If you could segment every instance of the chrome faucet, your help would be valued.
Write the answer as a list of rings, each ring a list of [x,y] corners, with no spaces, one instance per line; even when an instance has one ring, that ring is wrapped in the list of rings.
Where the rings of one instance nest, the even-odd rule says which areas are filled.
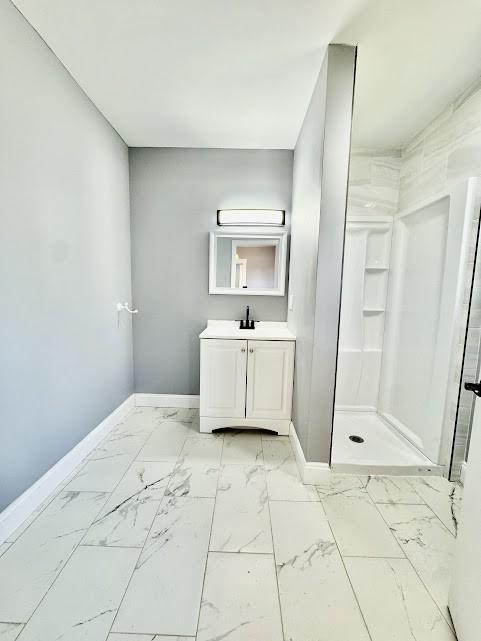
[[[246,318],[239,321],[240,322],[239,329],[255,329],[255,322],[257,322],[249,318],[250,311],[249,306],[246,306]]]

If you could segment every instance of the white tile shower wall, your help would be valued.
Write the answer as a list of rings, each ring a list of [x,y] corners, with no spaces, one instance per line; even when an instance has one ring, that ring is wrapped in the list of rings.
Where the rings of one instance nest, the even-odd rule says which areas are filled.
[[[397,212],[399,191],[401,161],[400,152],[390,151],[383,153],[366,150],[353,150],[351,154],[348,193],[347,220],[358,215],[391,216]]]
[[[479,78],[436,118],[407,144],[402,151],[399,199],[399,208],[403,209],[435,194],[468,177],[481,175],[481,78]],[[481,278],[479,272],[481,266],[477,266],[471,309],[463,379],[472,380],[476,376],[480,345],[481,323]],[[453,479],[459,478],[461,465],[465,457],[472,407],[471,395],[461,394],[458,418],[458,427],[454,444]],[[451,398],[443,433],[450,435],[454,427],[464,345],[464,326],[458,329],[459,339],[459,352],[456,369],[453,373],[450,386]],[[473,268],[478,219],[473,221],[471,248],[467,274],[471,273]],[[445,438],[443,457],[446,462],[449,458],[450,438]],[[470,283],[466,283],[465,302],[466,313],[469,299]]]

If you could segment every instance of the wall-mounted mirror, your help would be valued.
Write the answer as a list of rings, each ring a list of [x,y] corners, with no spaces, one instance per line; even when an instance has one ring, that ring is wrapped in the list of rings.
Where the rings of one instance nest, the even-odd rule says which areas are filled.
[[[248,233],[245,229],[238,232],[211,232],[210,237],[209,294],[262,295],[283,296],[285,290],[287,240],[287,232]]]

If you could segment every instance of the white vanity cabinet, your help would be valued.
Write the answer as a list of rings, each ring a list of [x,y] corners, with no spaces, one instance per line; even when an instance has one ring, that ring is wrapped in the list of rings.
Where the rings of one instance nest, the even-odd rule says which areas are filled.
[[[289,433],[291,414],[295,347],[295,339],[283,323],[259,323],[255,330],[238,330],[233,323],[221,322],[213,328],[210,320],[208,327],[201,335],[200,402],[200,432],[210,432],[221,427],[267,428],[285,436]]]

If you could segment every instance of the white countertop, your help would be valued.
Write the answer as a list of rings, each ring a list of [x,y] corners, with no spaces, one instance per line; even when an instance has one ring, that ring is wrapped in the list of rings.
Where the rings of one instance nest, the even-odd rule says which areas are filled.
[[[208,320],[207,328],[198,337],[202,339],[231,339],[272,340],[295,341],[296,337],[292,332],[288,330],[286,322],[280,322],[260,321],[255,323],[255,329],[251,330],[243,330],[239,329],[239,321]]]

